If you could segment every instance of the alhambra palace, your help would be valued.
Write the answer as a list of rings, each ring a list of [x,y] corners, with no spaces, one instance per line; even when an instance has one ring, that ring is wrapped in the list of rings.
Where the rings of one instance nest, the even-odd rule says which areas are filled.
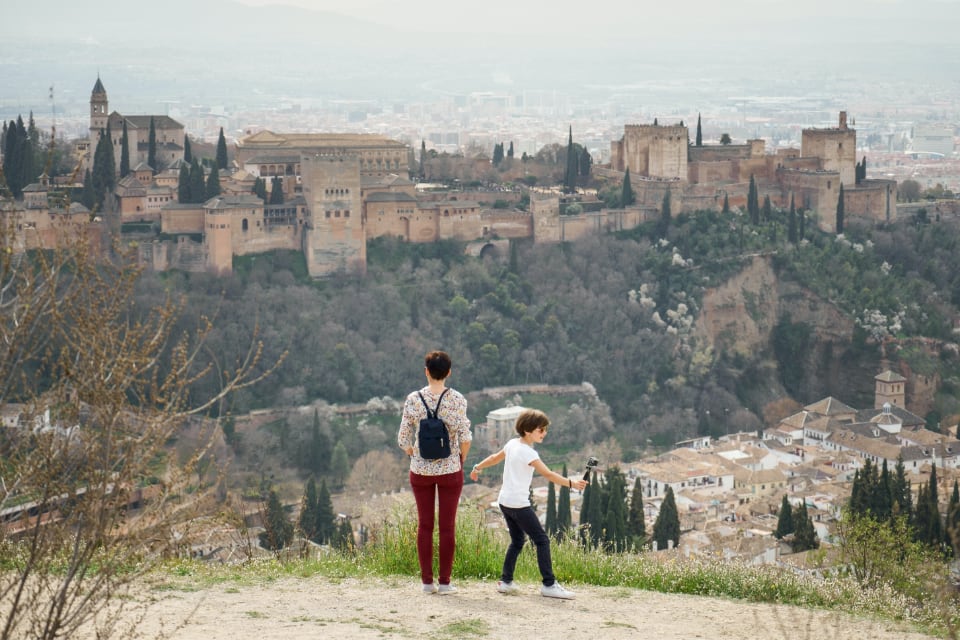
[[[721,209],[726,200],[730,207],[745,207],[751,175],[761,198],[769,197],[772,205],[786,209],[792,203],[814,213],[820,229],[833,233],[839,193],[843,185],[845,215],[887,222],[895,216],[897,181],[857,178],[856,133],[842,111],[835,128],[802,130],[801,148],[766,154],[764,140],[749,140],[744,144],[692,146],[686,125],[625,125],[622,138],[611,142],[611,163],[594,169],[597,176],[617,180],[629,169],[637,203],[623,209],[604,209],[561,216],[562,195],[548,190],[531,191],[529,210],[493,208],[491,194],[468,191],[422,192],[410,177],[416,156],[409,145],[376,134],[280,133],[263,130],[236,141],[232,171],[221,175],[221,194],[201,204],[178,204],[177,187],[184,151],[185,127],[167,116],[125,116],[109,110],[106,90],[99,77],[91,93],[89,138],[75,144],[81,163],[88,166],[101,133],[110,127],[118,168],[121,151],[121,130],[127,125],[131,172],[117,182],[112,209],[120,224],[143,223],[160,231],[136,240],[142,264],[154,270],[178,269],[230,274],[234,257],[278,250],[302,250],[311,277],[366,270],[366,240],[388,235],[418,244],[453,238],[468,243],[468,250],[477,254],[511,239],[529,238],[536,242],[562,242],[597,233],[628,229],[658,217],[668,190],[673,213]],[[75,202],[67,208],[55,204],[48,178],[41,175],[40,182],[25,187],[23,202],[14,204],[20,247],[50,246],[62,224],[73,226],[93,237],[104,234],[106,221]],[[275,176],[281,179],[284,204],[267,204],[252,191],[258,177],[270,184]],[[146,163],[150,120],[154,121],[158,171]]]

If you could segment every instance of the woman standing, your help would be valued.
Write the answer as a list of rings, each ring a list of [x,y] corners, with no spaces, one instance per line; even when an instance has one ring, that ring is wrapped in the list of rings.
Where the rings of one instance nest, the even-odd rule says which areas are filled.
[[[418,512],[417,551],[421,574],[422,589],[426,593],[452,594],[457,590],[451,583],[451,577],[455,546],[455,522],[458,504],[464,481],[463,467],[472,441],[466,399],[458,391],[446,387],[446,381],[450,374],[452,365],[449,355],[442,351],[432,351],[425,356],[425,373],[428,385],[408,395],[405,402],[398,437],[398,444],[410,458],[410,482]],[[450,454],[444,458],[428,459],[421,456],[418,439],[420,421],[428,416],[428,409],[443,421],[450,436]],[[434,584],[433,559],[433,535],[436,503],[439,503],[439,559],[438,586]]]

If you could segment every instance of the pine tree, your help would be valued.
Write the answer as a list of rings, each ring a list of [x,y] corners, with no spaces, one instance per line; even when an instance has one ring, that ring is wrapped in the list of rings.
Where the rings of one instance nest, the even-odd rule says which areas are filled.
[[[844,188],[842,184],[840,186],[836,212],[836,234],[840,235],[844,233]]]
[[[317,498],[316,521],[316,536],[313,540],[319,544],[327,544],[332,540],[336,526],[335,519],[335,514],[330,493],[325,480],[323,480]]]
[[[153,170],[155,174],[159,169],[157,162],[157,150],[156,131],[154,118],[151,116],[149,127],[148,142],[148,156],[147,163]]]
[[[293,525],[288,521],[278,496],[274,490],[270,490],[264,520],[264,531],[259,534],[260,545],[267,550],[277,551],[287,546],[293,538]]]
[[[177,190],[178,194],[178,202],[182,204],[192,203],[191,185],[192,185],[189,165],[185,162],[180,165]]]
[[[334,448],[331,459],[330,472],[337,486],[342,487],[348,476],[350,471],[350,465],[347,450],[342,440],[339,440]]]
[[[228,168],[228,156],[226,142],[223,129],[224,128],[220,127],[216,153],[216,167],[225,170]]]
[[[786,494],[782,498],[780,510],[778,516],[778,521],[774,535],[777,539],[781,539],[785,536],[795,532],[795,528],[793,518],[793,510]]]
[[[698,114],[697,126],[696,130],[695,147],[702,147],[702,136],[701,121],[701,117],[699,113]]]
[[[314,478],[311,476],[306,484],[298,523],[299,529],[303,537],[312,540],[316,537],[317,530],[318,498],[317,490]]]
[[[129,174],[131,169],[130,165],[129,140],[127,125],[126,120],[124,120],[123,124],[121,140],[121,152],[119,173],[121,178],[122,178]]]
[[[283,204],[284,200],[284,195],[282,185],[282,179],[278,176],[273,176],[271,183],[271,189],[270,193],[269,204]]]
[[[668,486],[657,517],[654,524],[653,529],[652,536],[658,550],[663,550],[668,548],[670,541],[675,546],[679,545],[680,531],[680,526],[679,517],[674,495],[672,488]]]
[[[552,537],[556,538],[558,527],[556,501],[556,493],[554,483],[550,482],[548,487],[545,522],[545,527],[546,533]]]
[[[193,158],[192,153],[191,143],[190,142],[189,137],[186,133],[184,136],[183,150],[184,148],[183,157],[183,162],[189,164],[191,163]]]
[[[219,177],[219,170],[218,165],[214,164],[207,179],[205,193],[207,199],[209,199],[220,195],[221,191],[221,187]]]
[[[571,500],[569,487],[561,487],[559,492],[557,508],[557,522],[558,540],[564,539],[569,532],[572,526]],[[567,477],[568,473],[566,464],[564,464],[562,471],[563,477]]]
[[[635,194],[631,185],[629,167],[627,167],[625,171],[622,187],[621,203],[624,207],[629,206],[634,204],[636,200]]]

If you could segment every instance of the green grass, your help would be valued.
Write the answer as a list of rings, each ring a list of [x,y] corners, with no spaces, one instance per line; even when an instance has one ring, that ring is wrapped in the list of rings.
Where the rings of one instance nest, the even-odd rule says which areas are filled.
[[[688,558],[671,555],[668,559],[652,554],[604,554],[571,541],[552,545],[555,574],[563,584],[615,587],[611,597],[623,597],[632,589],[726,598],[757,603],[783,604],[815,609],[833,610],[866,617],[907,623],[927,633],[944,633],[946,619],[936,597],[917,603],[887,586],[865,588],[849,577],[838,575],[819,577],[769,565],[755,566],[727,560],[719,556]],[[372,533],[368,547],[351,554],[324,553],[315,558],[280,561],[270,557],[236,565],[210,565],[192,561],[179,561],[166,565],[158,579],[157,588],[169,588],[167,581],[172,580],[186,590],[217,585],[241,586],[267,583],[286,578],[321,576],[328,580],[369,577],[416,576],[419,572],[415,549],[416,523],[411,515],[398,515]],[[505,531],[483,527],[477,509],[463,509],[458,520],[456,557],[453,573],[458,579],[495,580],[498,576],[507,543]],[[527,584],[540,581],[534,550],[528,544],[517,563],[516,579]],[[483,636],[486,629],[470,626],[452,634],[460,636]],[[957,618],[956,607],[949,614]],[[474,625],[470,620],[457,624]]]

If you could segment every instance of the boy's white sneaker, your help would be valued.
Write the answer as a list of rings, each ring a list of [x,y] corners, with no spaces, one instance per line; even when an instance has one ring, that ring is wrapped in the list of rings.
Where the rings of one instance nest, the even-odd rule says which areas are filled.
[[[564,588],[556,581],[552,586],[543,586],[541,589],[541,595],[546,597],[571,600],[577,597],[575,593]]]
[[[433,594],[437,592],[437,587],[435,583],[431,583],[427,584],[422,584],[422,591],[427,594]]]
[[[454,585],[450,584],[440,584],[438,587],[438,595],[448,595],[456,593],[458,589]]]
[[[519,592],[519,588],[512,582],[498,581],[497,586],[497,591],[502,594],[514,594]]]

